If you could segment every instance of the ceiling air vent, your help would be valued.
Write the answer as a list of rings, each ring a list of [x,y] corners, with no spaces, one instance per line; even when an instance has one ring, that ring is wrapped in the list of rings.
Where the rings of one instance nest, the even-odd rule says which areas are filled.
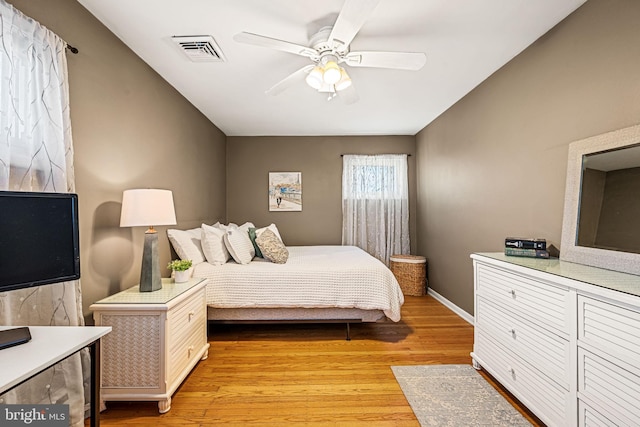
[[[192,62],[224,62],[225,60],[221,50],[214,40],[212,36],[173,36],[172,39],[188,57]]]

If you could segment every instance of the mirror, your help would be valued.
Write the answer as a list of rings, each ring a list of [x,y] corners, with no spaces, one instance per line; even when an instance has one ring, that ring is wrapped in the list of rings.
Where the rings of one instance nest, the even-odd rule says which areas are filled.
[[[564,260],[634,274],[640,274],[640,125],[570,143],[569,150],[561,249],[560,259]]]
[[[577,245],[617,251],[640,253],[640,144],[614,150],[589,154],[583,156],[579,206],[578,213]]]

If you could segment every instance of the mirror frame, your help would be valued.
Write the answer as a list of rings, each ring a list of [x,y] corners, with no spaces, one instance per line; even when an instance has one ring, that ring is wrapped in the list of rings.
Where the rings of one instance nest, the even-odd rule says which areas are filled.
[[[627,146],[640,144],[640,124],[573,142],[569,145],[562,234],[560,256],[561,260],[623,272],[640,275],[640,254],[578,246],[576,246],[578,217],[580,198],[583,156],[609,150],[623,148]]]

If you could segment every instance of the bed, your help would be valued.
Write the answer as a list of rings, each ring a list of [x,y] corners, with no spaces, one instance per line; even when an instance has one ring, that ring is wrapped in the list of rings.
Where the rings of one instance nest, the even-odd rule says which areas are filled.
[[[361,249],[353,246],[290,246],[286,247],[288,255],[285,263],[275,263],[259,257],[252,257],[250,262],[240,263],[231,259],[227,262],[210,263],[205,255],[203,262],[194,262],[193,277],[207,278],[206,297],[208,309],[208,320],[216,322],[339,322],[348,323],[385,321],[387,319],[397,322],[401,319],[401,307],[404,302],[403,294],[393,274],[384,264]],[[197,230],[191,230],[193,236],[197,236]],[[172,244],[178,253],[174,238]],[[201,245],[207,249],[207,244],[203,241]]]

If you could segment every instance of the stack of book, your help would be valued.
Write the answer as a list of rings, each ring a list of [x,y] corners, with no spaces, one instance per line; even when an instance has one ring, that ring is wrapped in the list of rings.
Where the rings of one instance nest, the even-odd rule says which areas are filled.
[[[546,239],[530,238],[506,237],[505,240],[505,255],[512,256],[530,257],[537,258],[549,258],[549,253],[547,249]]]

